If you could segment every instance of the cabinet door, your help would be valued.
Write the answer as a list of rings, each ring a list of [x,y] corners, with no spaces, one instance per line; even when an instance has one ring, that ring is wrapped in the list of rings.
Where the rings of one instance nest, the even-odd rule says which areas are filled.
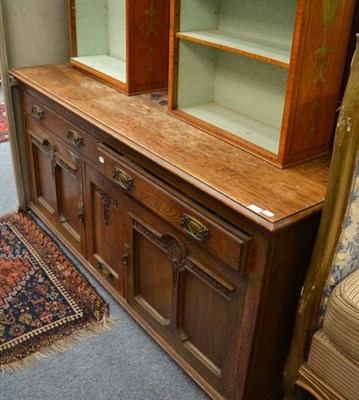
[[[126,266],[126,296],[128,302],[180,355],[220,392],[225,393],[233,383],[234,359],[236,338],[235,329],[241,318],[242,309],[240,300],[243,295],[238,287],[240,282],[228,282],[216,273],[213,264],[222,262],[216,260],[153,214],[134,201],[128,199],[125,220],[125,242],[129,250]],[[224,264],[222,269],[228,268]]]
[[[57,202],[56,197],[56,188],[53,164],[53,149],[50,137],[39,129],[30,120],[26,119],[26,123],[28,131],[29,168],[30,174],[30,181],[31,197],[32,201],[51,222],[54,223],[56,219]]]
[[[76,155],[57,143],[53,147],[54,149],[52,163],[53,172],[56,185],[56,191],[58,224],[62,233],[66,238],[81,254],[85,254],[84,202],[83,198],[82,181],[82,162]]]
[[[104,176],[86,164],[86,191],[85,189],[86,205],[87,247],[87,256],[89,261],[99,272],[113,288],[123,296],[124,292],[123,263],[122,264],[123,250],[123,209],[124,193],[121,188]]]
[[[30,168],[31,178],[31,193],[32,201],[36,207],[40,210],[43,215],[69,242],[69,243],[81,253],[85,254],[84,231],[84,214],[82,187],[82,167],[81,162],[78,157],[63,146],[35,122],[28,119],[26,121],[28,131]]]

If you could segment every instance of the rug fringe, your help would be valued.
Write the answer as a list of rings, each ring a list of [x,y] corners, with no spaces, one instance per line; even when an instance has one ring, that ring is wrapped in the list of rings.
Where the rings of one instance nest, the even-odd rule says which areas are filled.
[[[104,316],[102,320],[87,326],[79,330],[68,337],[59,340],[46,347],[45,347],[21,360],[0,366],[0,373],[11,372],[15,372],[27,368],[37,361],[47,357],[56,355],[67,351],[73,347],[78,342],[86,340],[99,334],[107,331],[117,324],[119,318]]]

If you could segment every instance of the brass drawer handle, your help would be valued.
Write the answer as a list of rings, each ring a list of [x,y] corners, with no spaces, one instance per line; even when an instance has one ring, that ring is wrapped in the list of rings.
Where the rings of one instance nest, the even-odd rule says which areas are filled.
[[[128,175],[123,171],[120,169],[115,167],[113,170],[112,176],[115,182],[124,189],[127,190],[131,188],[133,184],[133,178]]]
[[[44,116],[44,112],[39,106],[35,105],[33,105],[31,109],[31,113],[36,119],[41,121],[42,120]]]
[[[181,219],[181,225],[186,232],[191,236],[197,240],[201,242],[205,240],[209,235],[209,229],[205,227],[202,223],[190,216],[186,214],[184,214]]]
[[[101,271],[104,276],[106,280],[111,281],[113,280],[114,276],[107,267],[103,264],[99,262],[97,264],[97,268]]]
[[[68,130],[67,134],[67,138],[71,140],[71,141],[76,147],[80,147],[83,141],[83,137],[82,137],[76,132],[72,130]]]

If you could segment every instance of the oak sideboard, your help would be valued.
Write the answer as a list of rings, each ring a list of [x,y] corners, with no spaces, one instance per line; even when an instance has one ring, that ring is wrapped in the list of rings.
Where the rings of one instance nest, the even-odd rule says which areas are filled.
[[[290,340],[298,300],[312,249],[325,196],[329,167],[329,157],[321,157],[283,170],[167,114],[166,91],[128,97],[66,64],[14,69],[10,72],[19,82],[23,113],[23,133],[27,149],[27,161],[31,192],[30,207],[141,326],[213,399],[281,399],[281,375]]]

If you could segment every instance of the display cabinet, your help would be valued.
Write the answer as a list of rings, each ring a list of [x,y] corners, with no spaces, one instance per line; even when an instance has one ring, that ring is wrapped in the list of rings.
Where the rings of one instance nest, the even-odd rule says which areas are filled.
[[[87,0],[68,0],[69,10],[70,39],[71,55],[70,64],[127,94],[134,94],[167,88],[168,61],[169,2],[165,0],[99,0],[95,1]]]
[[[218,137],[244,149],[281,167],[285,167],[329,152],[336,113],[337,103],[354,5],[355,1],[295,0],[272,0],[263,2],[259,0],[171,0],[170,94],[169,99],[169,109],[170,113]]]

